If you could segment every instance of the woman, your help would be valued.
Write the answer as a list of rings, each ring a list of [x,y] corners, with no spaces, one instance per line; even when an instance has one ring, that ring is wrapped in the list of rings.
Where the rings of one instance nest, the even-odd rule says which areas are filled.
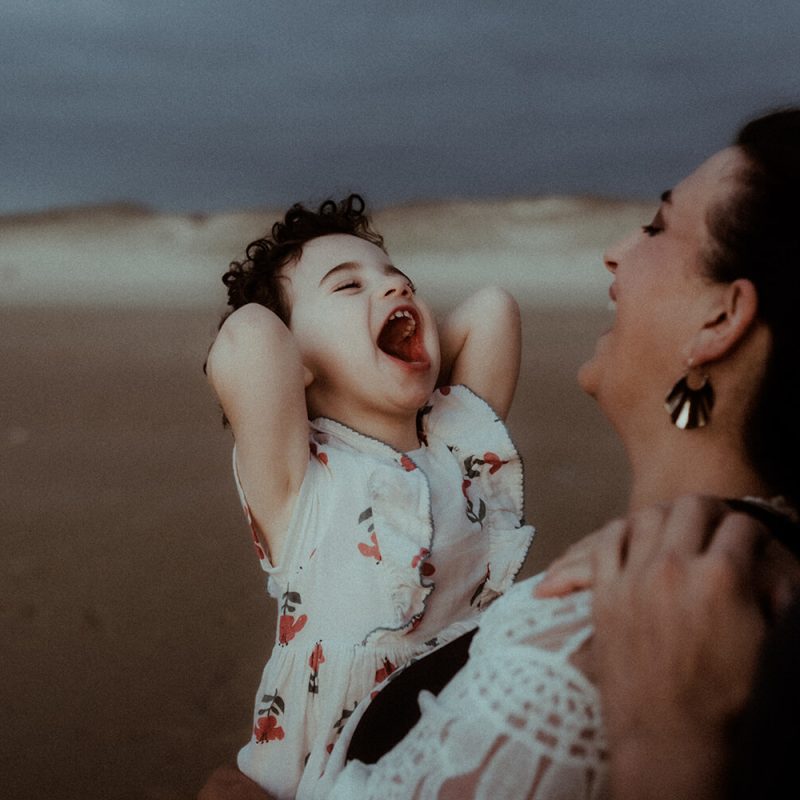
[[[800,502],[800,479],[793,463],[800,446],[800,387],[797,364],[800,234],[800,108],[767,115],[744,126],[733,146],[717,153],[665,195],[652,222],[605,253],[617,318],[579,374],[580,386],[594,397],[622,440],[632,467],[631,514],[691,493],[749,499],[768,516],[789,514]],[[488,610],[469,649],[469,660],[437,696],[421,696],[422,718],[404,739],[374,765],[346,759],[349,740],[358,736],[359,715],[354,714],[333,754],[320,790],[323,797],[602,797],[608,794],[607,741],[595,682],[590,590],[547,599],[533,597],[539,577],[521,583]],[[766,589],[780,579],[800,583],[794,558],[773,539],[758,570]],[[387,727],[368,707],[361,730]],[[411,669],[425,670],[423,660]]]

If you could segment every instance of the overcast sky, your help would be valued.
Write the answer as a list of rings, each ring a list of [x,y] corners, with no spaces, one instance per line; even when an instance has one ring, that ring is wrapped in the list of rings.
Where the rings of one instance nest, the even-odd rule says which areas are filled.
[[[741,0],[559,0],[404,2],[233,0],[24,0],[4,3],[0,14],[1,180],[0,213],[56,206],[126,200],[174,210],[216,210],[291,203],[357,189],[378,205],[421,199],[566,193],[651,197],[729,139],[744,117],[775,104],[800,101],[800,1]]]

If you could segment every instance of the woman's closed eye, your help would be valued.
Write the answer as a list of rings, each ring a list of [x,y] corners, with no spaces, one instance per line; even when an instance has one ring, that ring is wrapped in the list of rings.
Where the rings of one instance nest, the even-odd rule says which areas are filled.
[[[654,236],[664,231],[664,223],[660,209],[656,214],[651,223],[643,226],[642,227],[643,232],[649,236]]]
[[[652,237],[663,231],[663,229],[657,226],[652,223],[642,226],[643,232]]]

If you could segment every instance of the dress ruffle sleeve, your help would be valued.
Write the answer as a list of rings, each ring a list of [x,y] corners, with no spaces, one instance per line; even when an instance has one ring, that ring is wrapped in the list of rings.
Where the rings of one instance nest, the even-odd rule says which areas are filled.
[[[524,489],[522,460],[511,439],[504,423],[488,404],[466,387],[461,385],[441,388],[434,393],[431,404],[424,409],[422,415],[422,436],[438,436],[445,441],[461,463],[463,475],[462,488],[469,520],[481,523],[489,538],[489,565],[485,579],[476,592],[475,605],[483,608],[509,589],[527,556],[535,531],[524,519]]]

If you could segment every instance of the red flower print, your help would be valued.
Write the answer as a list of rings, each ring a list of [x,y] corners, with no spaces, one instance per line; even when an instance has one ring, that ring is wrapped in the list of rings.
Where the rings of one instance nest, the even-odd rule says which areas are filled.
[[[502,460],[494,452],[488,452],[483,455],[484,463],[490,464],[489,474],[495,474],[504,465],[508,463],[508,461]]]
[[[259,718],[254,729],[254,734],[257,742],[262,743],[274,740],[284,740],[285,732],[278,724],[277,718],[271,715],[264,715]]]
[[[309,661],[309,665],[312,670],[316,672],[319,668],[319,665],[325,662],[325,659],[321,642],[317,642],[312,651]]]
[[[303,628],[307,621],[307,615],[303,614],[295,620],[294,616],[287,614],[282,614],[279,619],[279,643],[282,645],[288,644]]]
[[[414,617],[406,633],[410,633],[416,630],[422,622],[424,616],[424,612]]]
[[[469,499],[468,497],[467,490],[471,485],[471,480],[465,478],[462,482],[462,494],[463,494],[465,498]]]
[[[375,683],[381,683],[398,668],[388,658],[384,658],[382,667],[376,671],[375,678]]]
[[[266,554],[261,544],[257,527],[248,504],[245,501],[242,506],[249,526],[254,545],[258,558],[262,561],[266,559]]]
[[[377,539],[376,533],[374,532],[370,535],[370,540],[373,544],[371,546],[365,543],[358,543],[358,549],[361,554],[366,557],[374,557],[379,563],[382,559],[381,554]]]
[[[319,451],[317,446],[315,442],[310,442],[309,447],[311,454],[321,463],[326,466],[328,465],[328,458],[327,454],[323,451]]]
[[[309,693],[315,694],[319,694],[319,668],[320,664],[324,663],[325,659],[321,642],[317,642],[312,651],[309,661],[309,665],[311,672],[309,678],[308,689]]]
[[[413,557],[411,564],[412,568],[416,568],[422,559],[426,558],[430,555],[430,551],[426,548],[422,548],[418,554]]]
[[[418,554],[413,557],[411,564],[412,568],[416,568],[420,563],[430,555],[430,551],[426,548],[422,548]],[[420,572],[424,577],[428,577],[434,574],[436,570],[432,563],[425,561],[420,567]]]
[[[478,585],[472,595],[470,601],[470,606],[475,605],[474,604],[481,594],[486,584],[490,580],[491,574],[491,566],[488,562],[486,572],[484,577]]]
[[[413,471],[417,468],[414,463],[407,455],[403,454],[401,457],[400,462],[403,467],[406,471]]]

